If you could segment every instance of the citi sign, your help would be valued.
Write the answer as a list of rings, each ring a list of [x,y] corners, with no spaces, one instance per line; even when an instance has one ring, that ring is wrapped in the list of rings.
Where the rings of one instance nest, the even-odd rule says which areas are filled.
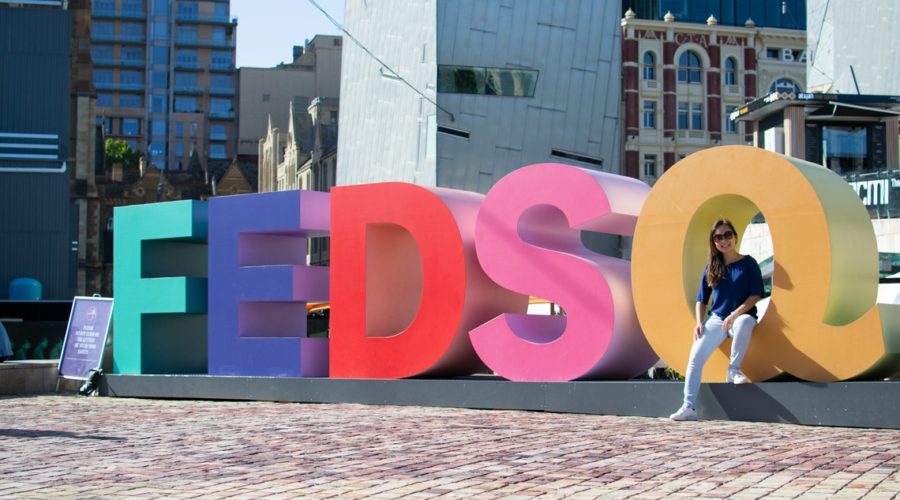
[[[695,153],[672,167],[653,188],[636,179],[557,164],[537,164],[518,169],[497,182],[487,195],[400,183],[385,183],[337,187],[330,192],[277,192],[117,208],[115,214],[115,290],[114,371],[127,374],[194,373],[227,376],[298,376],[387,379],[462,375],[490,371],[512,381],[555,381],[632,378],[660,359],[683,374],[692,342],[694,298],[706,255],[710,222],[725,215],[741,231],[760,210],[769,224],[776,256],[770,305],[755,331],[742,369],[754,382],[789,374],[804,380],[823,382],[894,375],[900,371],[900,306],[876,304],[878,277],[877,249],[870,219],[858,196],[838,175],[820,166],[746,146],[725,146]],[[631,262],[599,254],[584,248],[579,235],[583,230],[633,237]],[[331,302],[330,338],[309,338],[306,334],[306,302]],[[330,268],[306,266],[307,240],[314,236],[330,236]],[[529,295],[545,298],[564,307],[566,316],[526,315]],[[724,380],[729,346],[726,342],[705,366],[705,381]]]

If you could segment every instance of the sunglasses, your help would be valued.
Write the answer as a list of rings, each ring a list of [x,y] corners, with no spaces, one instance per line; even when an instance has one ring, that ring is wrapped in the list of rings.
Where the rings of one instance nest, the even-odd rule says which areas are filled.
[[[720,234],[714,234],[713,237],[714,241],[718,242],[728,240],[734,237],[735,233],[730,230]]]

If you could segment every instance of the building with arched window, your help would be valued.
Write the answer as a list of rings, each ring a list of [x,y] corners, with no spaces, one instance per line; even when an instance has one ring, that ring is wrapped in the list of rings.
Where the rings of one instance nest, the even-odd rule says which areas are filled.
[[[803,90],[806,72],[806,34],[804,30],[787,28],[790,22],[780,23],[774,18],[764,18],[766,27],[757,26],[751,18],[739,25],[721,23],[712,15],[702,23],[690,16],[685,23],[669,12],[661,19],[644,19],[629,8],[622,20],[623,90],[625,125],[625,153],[623,173],[652,183],[678,160],[700,149],[723,144],[746,144],[752,142],[752,132],[728,118],[734,110],[758,97],[772,93],[795,94]],[[658,11],[639,2],[635,4],[638,12],[649,16]]]

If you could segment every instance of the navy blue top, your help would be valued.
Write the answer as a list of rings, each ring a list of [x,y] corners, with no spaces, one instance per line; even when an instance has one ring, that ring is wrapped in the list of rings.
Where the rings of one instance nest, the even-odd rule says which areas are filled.
[[[722,318],[727,316],[743,303],[750,296],[754,295],[762,297],[763,293],[763,285],[760,268],[756,260],[748,255],[726,266],[727,270],[726,276],[714,287],[710,287],[707,281],[707,266],[704,268],[696,301],[706,304],[712,295],[712,305],[708,311]],[[754,305],[747,313],[756,319],[757,309]]]

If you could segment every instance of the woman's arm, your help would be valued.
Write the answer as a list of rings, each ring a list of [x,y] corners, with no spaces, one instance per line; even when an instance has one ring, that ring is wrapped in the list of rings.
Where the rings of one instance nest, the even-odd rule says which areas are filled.
[[[694,331],[694,340],[699,339],[702,335],[704,326],[704,322],[706,315],[706,303],[697,301],[695,307],[696,323]]]
[[[726,332],[730,331],[731,328],[735,319],[741,315],[749,311],[760,299],[760,295],[751,295],[731,313],[723,320],[723,327]]]

